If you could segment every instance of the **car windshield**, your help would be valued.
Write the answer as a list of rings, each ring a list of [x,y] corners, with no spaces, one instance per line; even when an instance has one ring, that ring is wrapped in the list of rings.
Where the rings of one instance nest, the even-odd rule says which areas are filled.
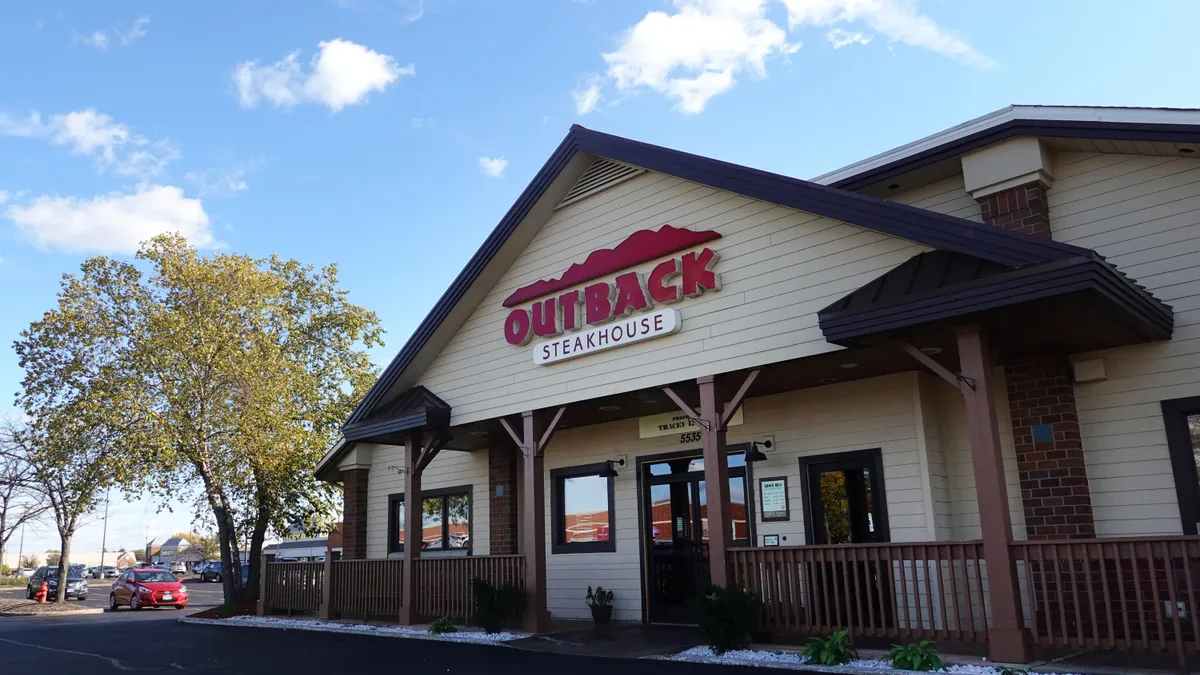
[[[85,567],[81,566],[70,566],[68,569],[68,578],[83,576]],[[52,579],[58,578],[58,567],[47,569],[46,577]]]
[[[141,583],[152,583],[175,582],[174,576],[168,572],[164,571],[150,571],[148,572],[141,572],[137,574],[137,581]]]

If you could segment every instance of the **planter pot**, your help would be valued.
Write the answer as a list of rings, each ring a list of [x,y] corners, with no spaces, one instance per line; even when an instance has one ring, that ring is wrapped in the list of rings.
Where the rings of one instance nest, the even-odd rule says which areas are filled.
[[[611,619],[613,609],[612,605],[603,605],[605,606],[592,605],[590,608],[594,622],[598,624],[607,624]]]

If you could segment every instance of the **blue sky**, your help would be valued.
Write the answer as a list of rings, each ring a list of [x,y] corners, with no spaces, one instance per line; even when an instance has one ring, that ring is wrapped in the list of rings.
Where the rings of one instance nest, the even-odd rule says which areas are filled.
[[[166,230],[181,230],[197,245],[258,255],[276,253],[316,264],[337,262],[354,300],[380,313],[389,343],[374,356],[381,365],[391,357],[573,123],[798,177],[810,177],[1012,103],[1200,107],[1193,66],[1200,46],[1181,29],[1200,19],[1197,3],[1064,2],[852,0],[593,0],[424,0],[278,0],[249,3],[209,2],[10,2],[0,9],[0,370],[0,411],[9,410],[21,374],[8,343],[53,302],[59,278],[92,253],[128,256],[141,239]],[[153,507],[134,500],[119,508],[110,531],[126,547],[139,543],[147,524],[164,535],[191,521],[186,509],[155,516]],[[81,531],[76,550],[99,548],[99,525]],[[46,548],[49,529],[27,548]]]

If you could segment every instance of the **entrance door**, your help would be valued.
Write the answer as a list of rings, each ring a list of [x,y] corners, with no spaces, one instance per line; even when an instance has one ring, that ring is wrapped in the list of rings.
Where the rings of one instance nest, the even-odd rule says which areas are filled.
[[[806,516],[806,538],[809,545],[859,544],[890,541],[887,517],[881,456],[879,449],[802,458],[800,464]],[[833,601],[838,603],[839,616],[849,617],[853,625],[862,625],[866,612],[870,612],[875,625],[892,625],[892,609],[890,579],[880,576],[876,567],[861,561],[831,561],[811,564],[808,575],[810,581],[809,598],[813,597],[824,588],[846,588],[851,574],[854,581],[849,587],[866,589],[866,602],[848,603],[848,598],[835,594]],[[818,617],[812,615],[809,620],[820,623]],[[822,595],[823,604],[831,599]]]
[[[642,462],[644,529],[648,554],[647,577],[650,621],[666,623],[694,623],[692,602],[707,590],[711,582],[709,563],[707,498],[702,456],[697,451],[649,459]],[[729,473],[733,545],[748,545],[751,520],[747,512],[745,453],[729,454]]]

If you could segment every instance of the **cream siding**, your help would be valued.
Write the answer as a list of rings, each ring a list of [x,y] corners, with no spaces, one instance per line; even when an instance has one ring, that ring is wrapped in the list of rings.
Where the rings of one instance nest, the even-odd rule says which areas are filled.
[[[1059,153],[1055,184],[1048,194],[1052,227],[1055,239],[1094,249],[1176,311],[1173,340],[1076,356],[1081,359],[1104,358],[1107,380],[1076,384],[1077,401],[1098,534],[1102,536],[1166,534],[1180,534],[1181,524],[1160,406],[1161,400],[1200,395],[1200,236],[1200,160],[1175,157],[1151,157],[1090,153]]]
[[[964,176],[960,174],[949,178],[895,193],[886,198],[890,201],[894,201],[908,205],[977,222],[982,222],[980,206],[965,190]]]
[[[421,383],[451,404],[458,424],[799,357],[838,349],[824,341],[817,326],[816,311],[925,249],[919,245],[832,220],[758,201],[658,173],[648,173],[557,211],[419,379]],[[720,253],[723,290],[678,303],[684,327],[678,334],[548,366],[533,365],[529,346],[513,347],[503,339],[504,300],[515,288],[539,279],[556,276],[594,250],[615,246],[635,231],[664,225],[721,232],[723,238],[708,245]],[[649,271],[656,260],[638,270]]]
[[[473,555],[487,555],[489,538],[489,488],[488,457],[486,452],[467,453],[444,450],[435,457],[423,474],[422,490],[431,490],[470,485],[472,515],[471,534]],[[367,558],[383,558],[388,556],[387,549],[388,505],[390,495],[404,493],[404,477],[398,470],[404,466],[404,448],[399,446],[362,444],[358,450],[369,450],[371,466],[368,476]]]
[[[804,514],[798,465],[801,456],[877,448],[881,448],[892,541],[926,541],[929,517],[926,511],[913,401],[917,374],[906,373],[751,399],[745,403],[745,424],[731,427],[727,439],[731,445],[771,437],[775,441],[766,461],[753,464],[749,496],[757,500],[757,477],[788,476],[790,521],[756,524],[757,543],[761,544],[763,534],[781,534],[784,546],[804,544]],[[550,531],[547,540],[547,592],[549,609],[556,618],[586,618],[589,614],[582,597],[588,584],[614,589],[614,618],[636,620],[641,618],[642,591],[636,458],[697,448],[679,445],[678,435],[639,440],[636,418],[614,423],[559,431],[546,454],[546,471],[625,457],[627,462],[614,483],[616,506],[616,553],[549,554]],[[549,520],[551,490],[548,482],[546,491]]]

